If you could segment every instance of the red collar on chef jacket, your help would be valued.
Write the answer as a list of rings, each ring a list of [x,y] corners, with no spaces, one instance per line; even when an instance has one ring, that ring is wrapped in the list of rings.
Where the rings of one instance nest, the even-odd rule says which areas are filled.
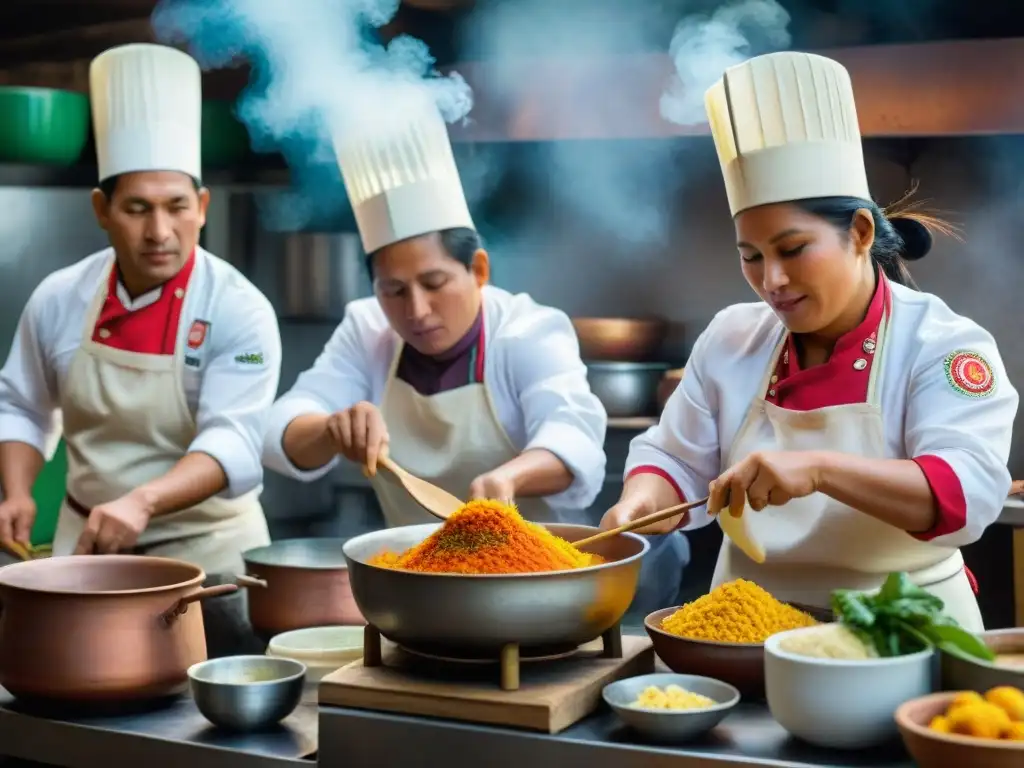
[[[174,353],[183,301],[195,263],[194,250],[177,274],[162,285],[135,299],[130,307],[126,307],[119,296],[118,269],[112,269],[109,278],[107,296],[93,331],[93,340],[97,343],[123,350],[143,354],[169,355]]]
[[[892,304],[891,288],[888,279],[879,271],[878,284],[863,321],[839,339],[828,362],[805,370],[800,369],[797,351],[792,334],[788,336],[765,395],[766,400],[789,410],[806,411],[824,407],[865,402],[872,368],[878,343],[878,333],[883,317],[890,313]]]

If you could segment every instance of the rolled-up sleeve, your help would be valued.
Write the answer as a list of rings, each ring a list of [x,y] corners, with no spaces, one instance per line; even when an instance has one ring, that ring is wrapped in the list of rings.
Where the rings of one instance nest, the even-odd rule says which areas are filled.
[[[544,500],[554,509],[583,509],[593,503],[604,484],[606,461],[604,441],[607,424],[607,414],[602,404],[591,390],[580,354],[577,336],[569,318],[561,311],[546,307],[534,309],[526,320],[515,323],[508,345],[509,364],[514,388],[524,416],[527,441],[524,450],[545,449],[558,457],[574,476],[569,488]]]
[[[22,442],[34,447],[46,458],[59,424],[56,418],[57,398],[55,373],[49,365],[45,344],[40,332],[45,326],[45,312],[46,298],[43,294],[45,283],[33,293],[22,314],[6,361],[0,373],[0,442]]]
[[[919,465],[932,490],[938,513],[934,528],[915,537],[946,547],[961,547],[977,541],[1000,514],[1012,481],[1007,466],[1019,396],[1009,380],[995,341],[986,331],[969,320],[955,316],[931,326],[914,369],[909,390],[906,423],[906,454]]]
[[[226,329],[222,338],[215,338],[215,347],[203,376],[196,415],[197,433],[188,451],[204,453],[218,461],[227,476],[228,485],[221,496],[234,499],[259,487],[263,479],[261,455],[267,419],[278,388],[282,354],[280,334],[276,316],[269,302],[252,288],[254,296],[245,296],[244,306],[225,308],[225,317],[212,327]]]
[[[369,351],[363,340],[366,334],[360,332],[360,323],[353,313],[350,306],[342,322],[334,332],[311,368],[300,374],[293,387],[274,404],[270,412],[262,449],[264,466],[288,477],[305,482],[317,480],[332,470],[338,462],[338,456],[322,467],[312,470],[302,470],[291,461],[284,449],[283,440],[286,429],[295,418],[309,414],[330,414],[350,407],[361,401],[371,399],[371,389],[367,363]]]
[[[707,496],[709,485],[721,471],[720,437],[717,416],[717,399],[705,380],[704,364],[713,323],[695,342],[687,363],[684,377],[667,402],[658,424],[631,440],[625,468],[625,477],[644,472],[660,475],[672,484],[683,500],[696,500]],[[712,521],[704,508],[691,510],[685,529],[700,528]]]

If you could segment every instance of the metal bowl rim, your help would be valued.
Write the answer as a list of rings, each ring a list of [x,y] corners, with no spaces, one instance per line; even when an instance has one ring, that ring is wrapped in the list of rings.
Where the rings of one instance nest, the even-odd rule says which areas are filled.
[[[740,691],[733,685],[723,680],[705,675],[678,673],[660,673],[656,672],[624,678],[612,682],[604,686],[602,690],[602,698],[612,709],[626,709],[656,715],[694,715],[729,710],[737,706],[741,699]],[[723,702],[716,702],[713,706],[681,710],[670,710],[629,706],[614,702],[608,697],[608,690],[614,686],[627,681],[658,676],[661,677],[669,674],[682,678],[706,680],[721,685],[730,692],[730,698]]]
[[[375,571],[401,575],[401,577],[438,577],[458,579],[487,580],[543,579],[568,574],[588,574],[603,570],[609,570],[641,559],[650,549],[650,543],[642,536],[628,531],[618,535],[638,540],[641,544],[641,550],[633,555],[622,559],[583,568],[513,574],[474,574],[425,572],[404,570],[373,565],[357,560],[347,552],[350,544],[362,538],[377,535],[381,531],[373,531],[349,539],[342,549],[346,558],[360,566],[372,569]],[[593,526],[555,523],[552,524],[570,528],[581,528],[596,533],[601,532]],[[431,526],[436,530],[441,524],[422,524],[426,526]]]
[[[203,685],[230,687],[257,686],[268,686],[295,681],[304,677],[307,673],[308,669],[305,664],[294,659],[279,657],[269,657],[265,655],[254,655],[250,654],[214,658],[195,663],[188,668],[187,673],[190,681]],[[204,667],[211,667],[228,659],[234,661],[245,661],[250,662],[259,661],[265,663],[270,659],[271,663],[278,663],[295,665],[299,668],[296,672],[271,680],[249,681],[236,682],[207,680],[197,676]]]
[[[597,372],[620,373],[642,373],[658,371],[664,372],[672,369],[672,365],[668,363],[656,362],[641,362],[611,361],[595,360],[584,363],[588,369]]]
[[[277,562],[271,562],[259,559],[274,549],[287,544],[305,544],[329,542],[340,542],[340,547],[343,549],[345,543],[355,537],[300,537],[273,541],[269,544],[247,550],[242,553],[243,562],[250,565],[277,568],[290,568],[308,570],[346,570],[348,566],[347,561],[330,565],[311,563],[290,565]]]

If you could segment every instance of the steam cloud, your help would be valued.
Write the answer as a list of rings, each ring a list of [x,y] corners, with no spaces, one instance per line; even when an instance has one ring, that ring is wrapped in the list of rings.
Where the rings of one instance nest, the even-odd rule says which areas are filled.
[[[174,43],[185,42],[203,69],[220,68],[248,59],[256,72],[235,108],[249,130],[254,150],[261,152],[282,151],[296,178],[298,192],[270,211],[281,227],[298,228],[345,198],[334,162],[332,137],[351,130],[384,129],[408,104],[409,97],[433,98],[449,123],[465,117],[473,106],[470,88],[459,75],[438,76],[426,44],[407,36],[397,37],[385,47],[373,39],[372,30],[386,24],[396,13],[400,0],[217,0],[160,0],[151,19],[158,39]]]
[[[788,12],[773,0],[739,0],[726,4],[709,15],[693,15],[686,18],[677,26],[670,45],[670,54],[674,62],[677,77],[662,96],[660,106],[662,118],[680,125],[693,125],[705,121],[704,94],[722,75],[725,70],[749,58],[758,42],[774,50],[789,47],[791,39],[788,29],[790,18]]]

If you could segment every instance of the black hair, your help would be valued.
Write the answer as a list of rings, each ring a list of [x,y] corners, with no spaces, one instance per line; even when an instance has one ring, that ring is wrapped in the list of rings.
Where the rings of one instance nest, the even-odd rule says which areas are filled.
[[[907,261],[920,260],[928,254],[933,244],[932,229],[956,236],[956,231],[952,226],[933,216],[922,213],[910,213],[916,207],[907,203],[912,191],[887,211],[882,209],[873,201],[855,197],[828,197],[794,201],[795,205],[813,215],[819,216],[844,232],[848,232],[852,226],[856,212],[863,209],[868,211],[873,218],[875,234],[871,250],[872,259],[891,281],[917,289],[906,265]]]
[[[482,239],[476,231],[467,227],[457,227],[438,231],[442,246],[450,257],[462,264],[467,270],[471,269],[474,254],[483,247]],[[371,277],[374,277],[374,259],[379,250],[367,255],[366,260],[367,268]]]
[[[122,174],[118,174],[102,180],[99,184],[98,187],[108,201],[112,199],[119,180]],[[202,189],[202,182],[195,177],[189,176],[197,193]]]

